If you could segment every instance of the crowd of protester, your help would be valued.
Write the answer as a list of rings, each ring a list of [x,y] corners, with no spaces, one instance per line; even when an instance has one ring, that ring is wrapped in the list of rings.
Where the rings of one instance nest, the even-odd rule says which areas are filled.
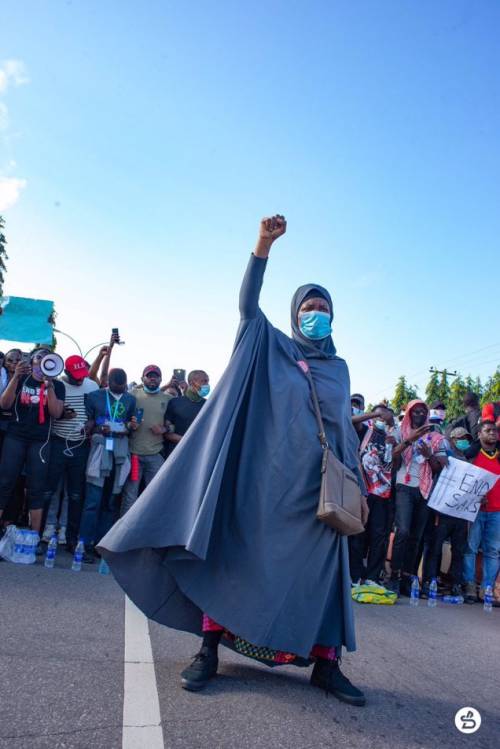
[[[367,490],[370,513],[365,532],[349,538],[350,568],[353,585],[381,584],[398,595],[410,595],[412,582],[419,575],[421,582],[420,598],[428,598],[431,580],[436,579],[440,591],[458,597],[463,596],[466,603],[482,601],[488,585],[494,590],[495,606],[500,604],[500,479],[484,497],[474,523],[435,511],[429,507],[428,501],[439,475],[450,457],[468,462],[500,476],[500,402],[486,404],[481,410],[478,395],[468,391],[463,398],[463,415],[447,424],[445,405],[439,401],[428,404],[420,400],[412,400],[401,413],[396,415],[388,403],[382,403],[366,413],[363,395],[354,393],[351,398],[353,421],[360,443],[360,462]],[[446,541],[451,544],[451,563],[443,564],[443,545]]]
[[[140,492],[148,485],[179,443],[205,403],[210,390],[207,372],[176,370],[164,385],[160,367],[152,363],[144,367],[140,384],[130,383],[123,369],[109,367],[116,338],[112,337],[110,345],[102,347],[92,365],[76,354],[67,358],[61,378],[46,378],[40,365],[49,350],[40,346],[27,355],[17,348],[0,355],[0,535],[8,524],[30,525],[41,536],[37,552],[42,555],[53,536],[72,554],[80,538],[85,546],[83,561],[91,565],[98,556],[94,546],[118,518],[132,508]],[[500,402],[480,406],[477,394],[468,391],[463,400],[464,415],[447,424],[444,403],[414,400],[398,415],[384,402],[367,412],[362,394],[351,395],[352,423],[358,435],[360,464],[367,490],[370,513],[364,533],[349,538],[350,569],[353,585],[381,585],[399,595],[410,595],[411,582],[420,574],[422,598],[428,597],[431,580],[437,579],[441,591],[463,596],[467,604],[482,600],[487,586],[494,588],[496,604],[500,606],[500,480],[486,495],[474,523],[432,511],[427,502],[441,470],[452,456],[500,475]],[[451,562],[448,569],[443,568],[443,543],[451,543]]]
[[[102,347],[92,366],[79,355],[68,356],[64,364],[64,374],[58,378],[46,378],[41,363],[50,350],[40,347],[27,354],[16,348],[0,356],[0,533],[9,524],[28,525],[40,535],[37,554],[44,554],[50,539],[56,534],[58,542],[73,554],[79,539],[83,541],[85,549],[83,561],[92,565],[97,555],[94,546],[121,515],[130,510],[142,489],[150,482],[183,437],[205,403],[210,390],[208,374],[200,370],[192,371],[185,380],[185,370],[177,370],[166,384],[162,384],[162,372],[159,366],[151,364],[144,367],[140,384],[129,384],[124,369],[109,367],[115,340],[113,336],[109,346]]]

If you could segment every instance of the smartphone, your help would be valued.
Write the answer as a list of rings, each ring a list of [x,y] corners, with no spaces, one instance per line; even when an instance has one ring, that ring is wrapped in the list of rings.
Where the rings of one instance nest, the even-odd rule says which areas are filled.
[[[30,361],[30,354],[26,352],[22,352],[21,359],[22,362],[26,364],[28,364]]]
[[[174,369],[173,372],[173,376],[179,381],[185,381],[186,375],[186,370],[184,369]]]
[[[111,337],[112,341],[118,345],[122,345],[126,342],[120,340],[119,328],[112,328],[112,333]]]
[[[137,408],[135,414],[138,425],[139,423],[140,425],[143,419],[144,412],[144,408]]]

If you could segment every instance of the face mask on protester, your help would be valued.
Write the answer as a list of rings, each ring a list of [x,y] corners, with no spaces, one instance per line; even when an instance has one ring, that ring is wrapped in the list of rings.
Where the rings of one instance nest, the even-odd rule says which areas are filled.
[[[327,313],[319,311],[313,311],[302,314],[299,321],[300,329],[303,335],[312,340],[321,340],[331,335],[332,330],[330,322],[330,315]]]
[[[38,379],[42,380],[44,377],[44,375],[39,365],[33,365],[32,368],[32,373],[36,379]]]
[[[145,385],[143,385],[144,391],[149,394],[153,394],[158,392],[160,391],[160,387],[158,386],[155,388],[150,388]]]
[[[210,384],[205,384],[207,385],[203,385],[199,388],[198,393],[200,397],[205,398],[209,395],[210,391]]]
[[[455,442],[457,449],[463,452],[469,448],[471,444],[469,440],[465,439],[459,439],[455,441]]]
[[[386,431],[386,423],[383,421],[379,419],[374,420],[374,424],[375,428],[381,431]]]
[[[357,407],[352,407],[352,415],[360,415],[364,413],[363,410]]]

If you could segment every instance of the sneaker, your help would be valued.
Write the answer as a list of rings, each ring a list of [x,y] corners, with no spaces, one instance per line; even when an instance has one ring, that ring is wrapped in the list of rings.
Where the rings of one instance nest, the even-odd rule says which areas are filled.
[[[59,528],[58,535],[58,544],[61,545],[65,545],[67,541],[66,536],[66,529],[63,525]]]
[[[192,662],[181,674],[181,684],[183,688],[189,691],[198,691],[204,688],[210,679],[217,675],[218,663],[217,651],[203,646],[200,651],[194,658]]]
[[[43,543],[44,542],[49,543],[52,537],[56,531],[56,529],[55,525],[51,524],[47,524],[45,527],[42,538]]]
[[[465,586],[465,594],[464,599],[465,603],[472,604],[477,603],[477,593],[476,584],[473,582],[467,582]]]
[[[340,670],[339,660],[333,661],[327,661],[322,659],[315,662],[310,681],[312,686],[318,687],[328,693],[332,694],[341,701],[356,706],[364,706],[367,701],[363,693],[353,685],[350,681]]]
[[[386,591],[387,590],[396,593],[397,596],[400,597],[400,580],[397,578],[390,577],[385,584]]]

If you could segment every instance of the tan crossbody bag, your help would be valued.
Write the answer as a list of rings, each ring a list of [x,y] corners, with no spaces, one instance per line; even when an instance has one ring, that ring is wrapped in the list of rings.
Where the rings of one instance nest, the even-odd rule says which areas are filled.
[[[326,436],[315,385],[308,366],[306,370],[301,366],[309,381],[314,409],[319,430],[318,436],[323,452],[321,468],[321,482],[320,495],[317,513],[317,518],[333,529],[346,536],[358,534],[365,530],[361,519],[362,496],[356,475],[338,459],[330,448]]]

